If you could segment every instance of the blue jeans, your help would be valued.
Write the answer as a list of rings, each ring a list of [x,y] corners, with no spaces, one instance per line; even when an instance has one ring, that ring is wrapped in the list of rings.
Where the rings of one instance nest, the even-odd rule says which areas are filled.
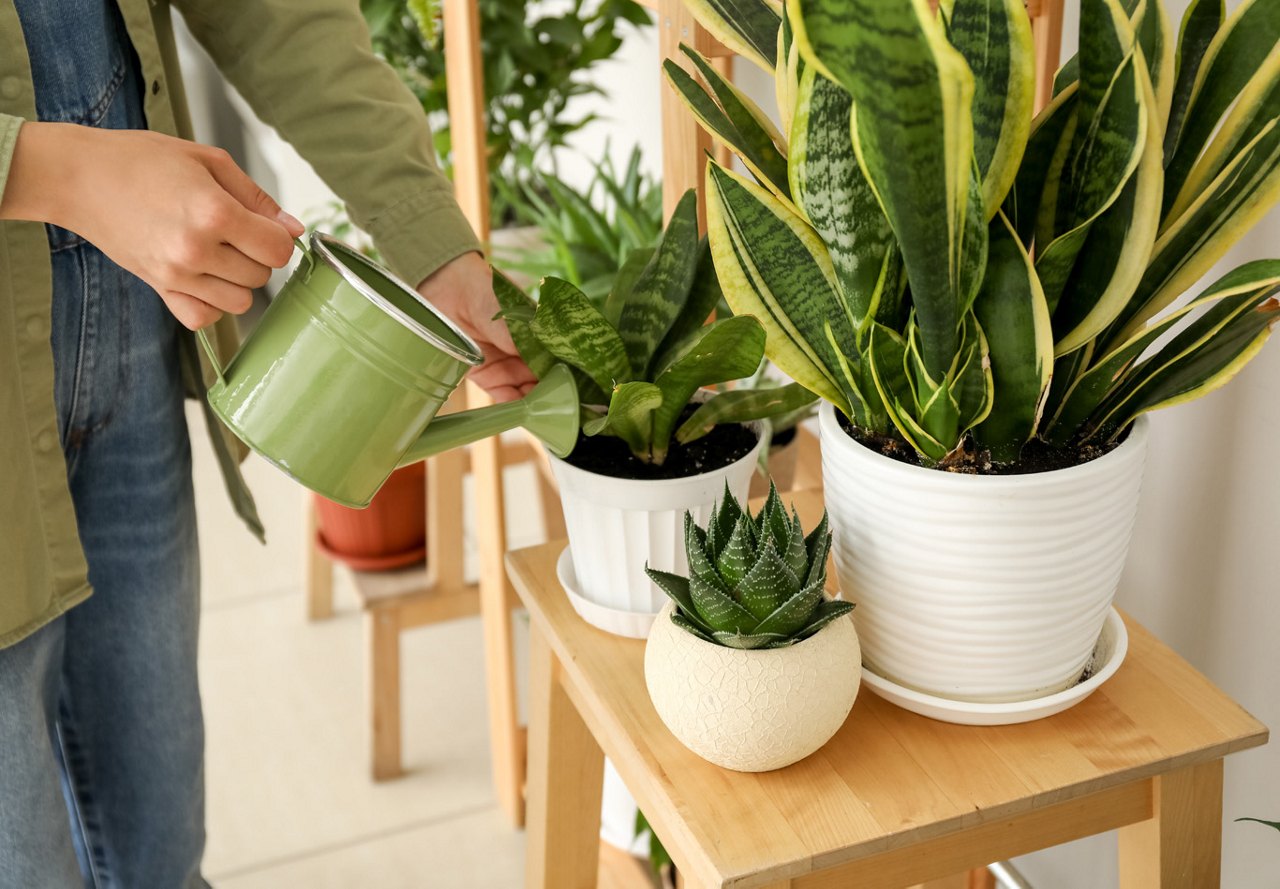
[[[51,344],[55,362],[55,399],[73,501],[94,594],[84,603],[0,654],[0,886],[4,889],[183,889],[207,886],[199,872],[204,843],[203,728],[196,671],[199,606],[199,568],[190,453],[179,364],[179,327],[155,292],[72,233],[49,228],[53,289]],[[42,118],[113,128],[145,128],[137,63],[113,0],[18,0]]]

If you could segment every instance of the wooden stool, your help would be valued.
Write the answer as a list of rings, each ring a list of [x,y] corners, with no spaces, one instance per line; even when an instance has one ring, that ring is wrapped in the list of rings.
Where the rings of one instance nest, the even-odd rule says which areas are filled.
[[[1115,676],[1083,703],[1050,719],[1014,726],[970,727],[935,722],[891,705],[864,688],[846,724],[822,750],[789,768],[762,774],[735,773],[709,764],[685,749],[660,722],[647,694],[643,674],[644,642],[608,635],[578,618],[556,580],[555,563],[564,544],[553,543],[513,553],[507,559],[512,579],[531,616],[532,656],[527,889],[577,889],[595,885],[603,756],[611,758],[690,887],[761,887],[889,889],[939,880],[973,867],[1119,827],[1121,883],[1127,889],[1211,889],[1219,884],[1223,756],[1267,742],[1267,729],[1139,625],[1130,620],[1128,658]],[[793,497],[807,525],[821,512],[820,496],[804,492]]]

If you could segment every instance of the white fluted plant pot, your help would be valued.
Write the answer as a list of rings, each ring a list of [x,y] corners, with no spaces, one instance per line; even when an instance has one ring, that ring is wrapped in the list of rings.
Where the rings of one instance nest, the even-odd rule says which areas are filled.
[[[761,444],[758,424],[746,424],[756,437],[756,444],[747,454],[725,467],[685,478],[653,480],[619,478],[585,470],[550,455],[550,461],[561,497],[573,569],[570,600],[583,619],[607,631],[636,638],[645,638],[654,618],[667,599],[644,572],[646,564],[655,569],[685,575],[688,568],[683,539],[684,512],[690,511],[698,522],[705,525],[714,504],[722,498],[726,484],[733,496],[745,501]]]
[[[781,768],[803,759],[823,746],[840,729],[854,704],[860,684],[859,639],[850,615],[839,617],[809,639],[784,648],[761,650],[739,650],[709,643],[676,626],[669,618],[674,606],[668,603],[652,626],[645,652],[645,679],[655,709],[670,731],[690,750],[714,764],[737,771],[758,772]]]
[[[833,551],[841,589],[858,607],[854,613],[866,669],[900,686],[951,700],[987,703],[1029,701],[1064,690],[1079,681],[1105,623],[1125,561],[1137,510],[1148,432],[1147,419],[1141,416],[1118,448],[1088,463],[1048,472],[999,476],[955,474],[902,463],[863,447],[843,430],[830,403],[820,413],[824,489],[834,537]]]

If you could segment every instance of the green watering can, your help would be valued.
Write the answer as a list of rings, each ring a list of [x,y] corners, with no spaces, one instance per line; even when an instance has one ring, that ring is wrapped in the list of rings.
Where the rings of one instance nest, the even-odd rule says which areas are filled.
[[[222,368],[203,330],[197,335],[219,377],[207,394],[215,414],[249,447],[308,488],[339,504],[365,508],[394,468],[521,426],[538,436],[553,454],[563,457],[575,446],[579,428],[578,394],[571,372],[561,364],[548,373],[523,400],[435,417],[469,369],[483,363],[482,353],[474,342],[393,275],[334,238],[314,232],[302,249],[305,257],[228,366]]]

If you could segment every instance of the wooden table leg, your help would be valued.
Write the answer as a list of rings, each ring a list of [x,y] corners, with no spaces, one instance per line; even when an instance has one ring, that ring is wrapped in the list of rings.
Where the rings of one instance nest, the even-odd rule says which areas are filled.
[[[596,887],[604,754],[558,680],[559,667],[544,635],[535,623],[531,628],[531,658],[526,863],[526,889],[589,889]]]
[[[308,494],[306,508],[306,539],[304,545],[306,549],[305,580],[308,614],[308,619],[313,621],[333,617],[333,598],[334,566],[327,556],[319,549],[316,540],[318,528],[318,517],[313,497]]]
[[[1221,859],[1223,763],[1220,759],[1209,763],[1188,767],[1153,779],[1153,818],[1120,829],[1120,885],[1130,889],[1212,889],[1220,885]]]
[[[401,748],[400,639],[400,625],[397,612],[392,608],[367,610],[366,615],[368,666],[368,699],[370,704],[371,746],[371,771],[374,781],[383,781],[399,777],[402,773]]]

